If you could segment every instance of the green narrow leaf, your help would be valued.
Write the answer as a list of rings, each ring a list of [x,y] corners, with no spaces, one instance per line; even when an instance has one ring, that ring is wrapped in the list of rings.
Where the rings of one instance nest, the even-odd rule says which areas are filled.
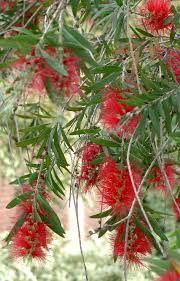
[[[152,124],[152,128],[153,127],[156,134],[159,135],[160,135],[160,125],[158,113],[156,111],[155,107],[150,107],[148,111],[149,111],[149,116],[151,120]]]
[[[65,133],[63,128],[62,127],[61,125],[60,127],[61,133],[64,141],[69,148],[73,151],[73,149]]]
[[[19,204],[20,204],[29,198],[30,198],[33,193],[34,192],[28,191],[30,192],[25,192],[22,194],[16,197],[9,203],[8,204],[6,207],[8,209],[10,209],[14,207]]]
[[[107,210],[94,215],[90,216],[90,218],[96,218],[94,219],[99,218],[104,218],[110,215],[112,211],[112,209]]]
[[[93,51],[93,49],[90,43],[76,30],[71,27],[67,26],[64,29],[65,33],[65,37],[67,36],[70,41],[70,43],[72,39],[77,45],[81,46],[86,49],[88,49],[92,51]]]
[[[87,129],[82,129],[75,131],[69,134],[71,135],[75,135],[88,134],[96,134],[100,132],[100,129],[98,128],[91,128]]]
[[[39,50],[41,54],[46,60],[46,61],[50,67],[54,70],[59,74],[62,75],[67,76],[67,72],[62,64],[58,63],[56,59],[50,56],[48,53],[41,49],[39,49]]]
[[[50,181],[51,186],[53,191],[56,190],[58,192],[59,196],[57,197],[63,198],[65,195],[61,188],[60,187],[53,178],[52,174],[50,174],[48,178]]]
[[[72,11],[75,18],[77,13],[78,7],[80,0],[71,0],[70,3],[70,4],[72,8]]]
[[[25,183],[27,181],[31,174],[28,174],[24,175],[11,182],[10,183],[10,184],[14,184],[19,185]]]
[[[55,156],[57,160],[62,167],[64,167],[68,166],[68,164],[61,148],[59,144],[59,138],[58,133],[56,128],[54,135],[54,143],[52,143],[52,148],[55,154]]]
[[[45,222],[50,229],[63,238],[65,233],[58,216],[57,215],[47,201],[46,201],[39,193],[36,198],[36,199],[39,204],[42,211],[42,213],[40,215],[41,219]]]
[[[42,221],[37,209],[37,202],[35,197],[32,202],[33,212],[33,216],[36,222],[37,221],[42,222]]]
[[[138,30],[138,32],[146,37],[154,37],[152,34],[145,31],[141,29],[136,27],[137,28],[135,28],[137,32]]]
[[[61,180],[59,178],[55,169],[53,167],[53,174],[55,177],[55,178],[59,184],[60,184],[63,189],[65,189],[63,184]]]
[[[146,126],[146,123],[148,115],[148,111],[146,110],[145,110],[142,115],[140,121],[136,130],[136,135],[140,135],[144,134]]]
[[[165,234],[164,233],[159,226],[159,224],[156,220],[152,215],[148,214],[148,217],[151,224],[155,233],[163,240],[165,241],[169,241]]]
[[[37,143],[38,139],[38,137],[33,138],[24,140],[21,141],[16,144],[17,147],[21,147],[24,148],[30,145],[33,145]]]
[[[172,108],[170,103],[169,102],[169,98],[168,100],[164,100],[162,104],[163,109],[165,117],[165,125],[168,133],[171,133],[171,123],[172,119],[171,114],[171,110]]]
[[[107,147],[120,147],[120,144],[116,143],[112,141],[99,138],[91,138],[90,141],[97,144]]]

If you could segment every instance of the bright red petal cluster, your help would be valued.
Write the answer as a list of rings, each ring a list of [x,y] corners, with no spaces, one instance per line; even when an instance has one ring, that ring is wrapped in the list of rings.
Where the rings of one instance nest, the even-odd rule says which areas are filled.
[[[83,149],[81,157],[82,161],[81,173],[79,179],[80,181],[84,181],[85,183],[84,192],[89,191],[89,190],[92,186],[96,184],[98,175],[99,165],[95,165],[91,163],[94,158],[100,153],[102,152],[102,147],[103,146],[92,143],[88,143]]]
[[[160,168],[157,166],[152,169],[152,177],[153,177],[150,181],[151,184],[154,184],[157,189],[165,192],[168,190],[166,185],[165,185],[164,181]],[[166,174],[170,184],[173,189],[174,187],[176,182],[175,175],[176,170],[174,166],[173,165],[169,163],[165,163],[164,168]]]
[[[142,264],[141,259],[145,256],[151,252],[152,245],[150,239],[145,235],[143,231],[138,228],[133,222],[130,222],[129,227],[128,238],[127,253],[126,258],[129,264]],[[125,253],[125,239],[126,225],[127,224],[123,223],[117,227],[115,231],[116,233],[114,239],[114,247],[113,253],[114,257],[124,257]],[[146,227],[144,222],[142,220],[141,223],[142,224]]]
[[[67,76],[62,76],[60,75],[48,65],[44,57],[37,57],[35,48],[34,50],[33,48],[30,59],[22,58],[18,59],[11,67],[20,68],[24,65],[29,65],[33,68],[34,73],[31,84],[31,87],[41,93],[45,90],[48,80],[55,89],[64,93],[64,95],[69,96],[78,92],[79,90],[79,68],[77,63],[80,59],[74,56],[69,50],[65,49],[65,58],[63,61],[64,66],[67,71]],[[49,56],[53,57],[57,54],[55,48],[48,47],[45,51]]]
[[[123,167],[123,169],[118,169],[116,164],[114,160],[109,157],[105,161],[101,167],[99,171],[98,180],[98,185],[102,202],[105,207],[111,207],[114,213],[120,214],[120,217],[127,214],[127,213],[130,208],[135,197],[135,194],[127,167]],[[137,190],[139,186],[141,181],[141,176],[139,171],[133,166],[132,173]]]
[[[165,24],[165,20],[167,20],[169,16],[171,16],[170,0],[148,0],[145,5],[141,8],[141,12],[142,16],[146,15],[145,19],[144,17],[143,19],[143,23],[146,27],[147,30],[154,31],[161,31],[167,29],[165,30],[172,28],[174,24],[172,22]]]
[[[140,116],[134,116],[130,118],[127,122],[123,124],[119,124],[118,128],[118,124],[121,120],[121,116],[125,115],[126,113],[130,112],[135,108],[132,106],[121,103],[127,98],[122,97],[119,90],[110,88],[105,93],[103,97],[103,101],[101,105],[101,114],[100,116],[101,122],[107,130],[111,130],[116,129],[117,133],[119,137],[127,139],[128,138],[132,135],[138,124],[140,119]],[[129,93],[128,89],[124,90],[123,89],[123,93]]]
[[[175,200],[177,204],[178,205],[176,206],[175,202],[174,204],[173,202],[173,208],[177,221],[180,221],[180,213],[177,207],[177,206],[180,208],[180,198],[179,198],[175,199]]]
[[[175,50],[171,48],[168,51],[168,53],[166,57],[165,61],[169,67],[170,67],[174,74],[178,82],[180,83],[180,50]]]
[[[102,123],[106,128],[111,130],[115,128],[120,121],[120,117],[128,112],[132,111],[133,107],[121,103],[121,100],[127,100],[120,95],[120,91],[117,89],[108,89],[106,93],[105,93],[103,97],[103,101],[101,107],[101,121]]]
[[[47,250],[51,239],[51,234],[44,222],[35,221],[33,217],[32,197],[18,205],[17,213],[18,215],[25,214],[25,220],[23,224],[15,233],[12,239],[11,243],[10,254],[12,258],[18,258],[25,257],[41,259],[45,259],[45,250]],[[31,191],[34,189],[29,185],[26,184],[22,186],[22,194],[25,192]],[[48,194],[45,191],[41,194],[46,199]],[[43,212],[39,206],[37,212],[40,214]]]
[[[45,252],[46,251],[43,251],[48,249],[48,245],[50,241],[51,236],[49,230],[48,232],[47,227],[45,223],[39,222],[35,222],[29,217],[27,217],[22,227],[20,227],[15,235],[12,240],[11,248],[10,253],[13,258],[26,257],[28,257],[40,259],[44,259],[45,257]]]
[[[170,271],[166,272],[166,274],[162,276],[155,280],[158,281],[179,281],[180,279],[180,273],[179,273],[175,271]]]

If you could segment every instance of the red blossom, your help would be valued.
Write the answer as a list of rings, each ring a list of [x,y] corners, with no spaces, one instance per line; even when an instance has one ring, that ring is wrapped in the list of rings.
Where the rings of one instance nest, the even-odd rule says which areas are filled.
[[[136,128],[139,122],[140,117],[138,116],[131,117],[124,125],[120,123],[118,128],[118,122],[119,124],[121,120],[121,116],[125,115],[126,113],[131,112],[134,108],[135,107],[131,106],[121,103],[121,101],[123,101],[127,99],[121,96],[119,89],[113,89],[109,88],[103,97],[103,101],[101,105],[101,117],[100,115],[101,122],[105,127],[106,129],[112,131],[110,130],[116,129],[117,132],[119,137],[125,138],[129,138],[132,134]],[[128,89],[124,90],[123,89],[123,93],[129,93]]]
[[[165,59],[165,61],[170,68],[174,74],[178,82],[180,83],[180,50],[175,50],[172,48],[171,47],[168,51],[167,55]]]
[[[173,208],[177,221],[180,221],[180,213],[177,207],[178,205],[179,208],[180,210],[180,198],[177,198],[175,199],[176,203],[175,205],[175,203],[173,203]],[[176,207],[176,204],[177,204],[177,205]]]
[[[151,184],[154,184],[157,189],[165,192],[167,191],[167,187],[165,183],[164,182],[163,176],[161,170],[158,166],[154,166],[152,170],[152,179],[150,181]],[[175,186],[176,181],[175,178],[175,174],[176,170],[174,166],[173,165],[169,163],[165,163],[164,168],[166,174],[170,184],[173,189]]]
[[[170,0],[148,0],[145,4],[141,9],[141,14],[144,18],[143,19],[143,24],[146,26],[147,30],[154,31],[158,32],[159,31],[171,29],[174,25],[172,22],[165,24],[165,20],[167,20],[169,16],[171,16]],[[145,14],[145,18],[144,16]]]
[[[156,281],[180,281],[180,273],[179,273],[175,271],[169,271],[165,273],[166,274],[156,279]]]
[[[133,222],[130,222],[129,229],[128,238],[127,253],[126,258],[129,265],[132,264],[142,264],[142,258],[151,252],[152,245],[150,239],[145,235],[143,231],[136,226]],[[113,256],[116,257],[124,257],[125,251],[125,240],[126,224],[122,222],[115,230],[116,233],[113,239]],[[145,223],[142,220],[141,223],[142,224],[146,227]]]
[[[83,149],[81,157],[82,161],[81,173],[79,179],[80,181],[84,181],[85,183],[84,192],[88,191],[92,186],[96,184],[98,173],[99,165],[95,165],[91,163],[94,158],[100,153],[102,152],[102,146],[100,145],[95,144],[91,143],[88,143]]]
[[[36,57],[36,48],[32,48],[31,57],[27,59],[22,57],[12,64],[12,66],[21,70],[22,66],[29,65],[32,67],[34,74],[31,83],[31,87],[41,93],[45,90],[47,81],[50,81],[51,85],[57,90],[63,92],[65,96],[69,96],[78,92],[79,92],[79,68],[77,64],[80,58],[74,57],[69,50],[65,49],[65,57],[63,61],[64,66],[67,72],[67,76],[60,75],[48,65],[44,57]],[[47,47],[45,51],[50,56],[55,56],[56,52],[55,48]]]
[[[26,218],[25,222],[24,222],[23,226],[20,227],[12,239],[12,245],[11,243],[10,253],[11,257],[15,258],[26,257],[30,257],[34,258],[43,259],[45,258],[45,254],[44,250],[48,250],[48,245],[50,241],[51,235],[47,228],[46,224],[43,222],[35,222],[30,218]]]
[[[115,128],[118,123],[119,121],[120,123],[120,117],[128,112],[132,111],[133,108],[134,107],[123,104],[120,103],[121,100],[126,100],[120,95],[120,91],[117,89],[111,89],[111,87],[104,95],[103,97],[103,101],[101,107],[101,121],[102,123],[106,128],[111,130]]]
[[[116,164],[114,160],[109,157],[105,161],[101,167],[99,171],[98,180],[98,185],[101,199],[102,203],[105,207],[112,207],[113,213],[117,213],[121,216],[126,214],[130,208],[135,197],[134,191],[128,170],[126,166],[121,169],[118,169]],[[141,181],[141,175],[139,171],[133,166],[132,171],[133,177],[137,190]]]
[[[51,239],[51,234],[44,222],[34,221],[32,201],[33,201],[34,192],[31,197],[27,199],[17,206],[17,217],[25,213],[25,220],[22,226],[18,228],[11,240],[10,254],[12,258],[28,257],[40,259],[45,259],[45,252],[48,248],[48,245]],[[37,180],[32,183],[32,186],[28,184],[23,184],[21,188],[21,194],[31,191],[33,192],[37,184]],[[42,189],[41,194],[45,199],[49,199],[48,193],[44,190],[45,186],[43,186],[43,182],[41,184],[41,180],[43,181],[43,177],[39,179]],[[37,206],[37,211],[40,216],[40,214],[47,215],[44,211],[42,211],[40,205]]]

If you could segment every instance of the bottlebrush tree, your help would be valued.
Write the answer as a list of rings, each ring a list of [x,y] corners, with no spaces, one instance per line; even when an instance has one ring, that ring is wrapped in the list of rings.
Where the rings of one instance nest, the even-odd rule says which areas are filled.
[[[10,179],[11,183],[18,185],[17,194],[7,206],[17,210],[12,229],[6,239],[10,250],[10,256],[16,259],[22,257],[44,259],[54,233],[65,238],[65,231],[59,218],[61,214],[57,215],[51,206],[51,193],[62,200],[68,190],[77,207],[78,194],[86,196],[93,191],[96,195],[96,204],[100,211],[91,218],[98,219],[99,227],[89,234],[109,235],[112,246],[112,255],[115,261],[122,260],[124,271],[124,280],[128,280],[128,268],[135,265],[140,268],[144,263],[161,276],[157,280],[169,280],[178,281],[180,277],[179,251],[180,243],[180,199],[179,178],[180,148],[179,136],[180,96],[180,21],[180,9],[175,1],[165,0],[111,0],[107,1],[95,0],[90,1],[72,0],[41,0],[37,1],[29,0],[0,1],[0,40],[1,98],[0,116],[1,134],[5,140],[2,144],[8,146],[11,162],[20,153],[21,159],[16,179]],[[69,185],[62,182],[63,174],[68,174],[71,179]],[[85,265],[86,280],[88,280],[87,270]]]

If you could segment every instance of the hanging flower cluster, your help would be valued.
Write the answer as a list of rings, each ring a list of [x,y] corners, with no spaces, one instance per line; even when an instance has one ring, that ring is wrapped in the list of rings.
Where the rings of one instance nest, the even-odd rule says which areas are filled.
[[[66,96],[71,96],[69,95],[75,94],[79,92],[79,68],[77,64],[79,59],[73,55],[71,51],[66,49],[64,50],[65,56],[63,63],[64,66],[67,71],[67,76],[60,75],[50,66],[48,64],[45,58],[41,56],[36,56],[36,50],[37,49],[33,48],[30,58],[26,58],[22,57],[13,63],[12,67],[18,68],[22,68],[22,66],[29,65],[33,70],[33,75],[30,87],[32,88],[40,93],[44,91],[46,87],[46,83],[50,82],[54,89],[61,92]],[[46,47],[45,51],[51,58],[55,57],[56,53],[56,49],[51,47]]]
[[[85,192],[90,190],[92,187],[92,186],[96,185],[99,167],[99,165],[94,165],[92,162],[95,157],[102,152],[102,147],[101,145],[97,145],[92,143],[88,143],[83,149],[81,157],[82,161],[81,174],[80,172],[79,180],[85,182],[84,190]]]
[[[101,112],[100,119],[101,117],[101,122],[108,131],[115,129],[119,136],[119,137],[126,138],[130,137],[136,128],[138,124],[140,119],[140,115],[132,116],[131,116],[124,124],[120,125],[121,117],[130,112],[134,109],[134,107],[129,105],[124,104],[123,101],[127,100],[127,98],[124,98],[121,94],[119,90],[117,89],[109,88],[111,89],[107,89],[107,90],[103,96],[103,100],[101,106]],[[122,93],[129,94],[129,90],[127,89],[122,92]]]
[[[106,207],[112,207],[112,212],[118,214],[120,217],[126,215],[130,208],[134,199],[135,199],[135,195],[134,191],[128,170],[126,166],[121,169],[117,169],[117,165],[111,157],[107,157],[104,162],[100,168],[98,178],[98,186],[102,203]],[[141,175],[139,171],[133,166],[133,176],[136,187],[137,190],[141,181]]]
[[[142,258],[151,252],[152,247],[152,243],[150,239],[145,235],[143,231],[139,228],[131,221],[129,225],[127,248],[126,258],[129,264],[142,264]],[[114,248],[113,253],[114,257],[123,257],[125,254],[125,239],[126,225],[127,224],[123,223],[116,228],[115,233],[114,240],[113,238]],[[141,221],[141,224],[145,227],[147,227],[143,221]]]
[[[122,169],[118,169],[115,161],[110,158],[107,158],[100,169],[99,176],[98,188],[102,202],[103,206],[112,208],[112,214],[116,215],[120,219],[121,219],[128,214],[133,202],[135,198],[135,194],[127,167],[123,167]],[[126,258],[129,264],[135,263],[136,264],[141,264],[141,258],[151,252],[152,245],[150,239],[148,239],[142,230],[138,227],[134,225],[133,221],[131,221],[129,226],[128,239],[127,253]],[[126,224],[122,222],[115,230],[115,235],[113,238],[113,253],[114,257],[124,257],[125,251],[125,240]],[[137,191],[141,181],[141,174],[134,165],[132,168],[132,172],[135,185]]]
[[[147,30],[154,31],[159,32],[157,31],[162,31],[171,29],[174,25],[172,22],[166,23],[165,21],[172,15],[170,5],[171,0],[148,0],[143,7],[142,7],[140,12],[143,17],[143,19],[142,21]],[[144,16],[145,14],[145,18]]]
[[[119,220],[127,215],[135,198],[135,193],[127,167],[119,168],[114,160],[110,157],[106,157],[102,164],[98,165],[95,170],[95,175],[90,182],[91,186],[96,184],[97,188],[98,197],[100,202],[103,209],[111,208],[111,213],[114,217],[115,214]],[[127,259],[129,264],[135,263],[140,265],[141,261],[141,257],[151,252],[151,242],[141,230],[131,221],[130,226],[131,231],[129,233],[128,240],[128,244]],[[124,223],[118,226],[115,231],[116,233],[113,239],[113,253],[114,257],[124,257],[125,237],[125,232],[126,224]],[[101,148],[94,144],[88,144],[83,155],[83,159],[90,161],[99,153]],[[141,174],[135,166],[132,166],[132,171],[135,187],[137,191],[141,181]],[[85,175],[84,178],[86,178],[86,171],[89,173],[89,167],[86,162],[86,167],[82,166],[82,171],[85,171]],[[92,172],[92,166],[91,168],[91,174]],[[134,209],[134,213],[136,212]]]
[[[22,226],[18,228],[12,238],[10,249],[10,254],[12,258],[20,258],[24,257],[40,259],[40,260],[44,259],[46,255],[46,251],[48,250],[48,246],[51,240],[51,234],[45,223],[41,221],[36,221],[33,210],[33,194],[32,197],[26,200],[19,204],[17,208],[17,212],[18,216],[23,215],[25,216],[24,222]],[[29,185],[22,185],[22,194],[29,191],[33,191],[34,188]],[[50,197],[44,190],[41,195],[46,199]],[[37,209],[38,215],[42,214],[45,215],[39,206]]]

